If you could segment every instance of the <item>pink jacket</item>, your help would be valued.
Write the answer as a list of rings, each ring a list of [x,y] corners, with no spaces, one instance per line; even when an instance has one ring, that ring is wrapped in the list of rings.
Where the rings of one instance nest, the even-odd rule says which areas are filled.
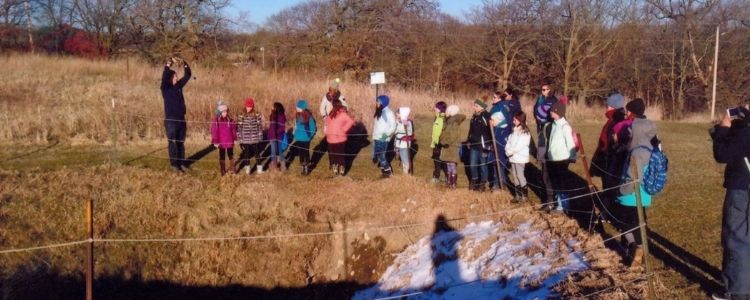
[[[234,121],[229,117],[225,118],[217,117],[212,120],[211,124],[211,128],[212,144],[218,144],[220,148],[224,149],[233,148],[235,140],[236,134],[236,125]]]
[[[354,124],[354,121],[348,113],[344,111],[341,111],[336,114],[336,117],[332,119],[330,115],[325,118],[325,131],[326,139],[329,144],[335,144],[342,143],[347,141],[347,132],[351,129]]]

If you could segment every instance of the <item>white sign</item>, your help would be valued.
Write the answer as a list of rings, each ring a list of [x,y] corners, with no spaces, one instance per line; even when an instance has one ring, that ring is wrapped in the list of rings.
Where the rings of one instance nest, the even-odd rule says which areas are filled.
[[[381,84],[385,84],[386,83],[385,76],[385,72],[371,72],[370,75],[371,85]]]

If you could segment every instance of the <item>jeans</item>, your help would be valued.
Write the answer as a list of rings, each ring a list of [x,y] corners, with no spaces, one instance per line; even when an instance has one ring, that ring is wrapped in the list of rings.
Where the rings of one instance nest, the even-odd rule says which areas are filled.
[[[479,185],[483,184],[487,182],[488,176],[488,152],[480,149],[476,149],[472,148],[470,151],[470,173],[473,181]]]
[[[496,160],[494,153],[494,151],[490,151],[488,158],[489,168],[489,175],[492,187],[493,186],[499,187],[498,177],[505,186],[509,186],[509,180],[508,171],[510,168],[509,160],[505,152],[505,146],[498,143],[498,151],[500,166],[500,176],[497,175],[498,171]]]
[[[408,148],[397,148],[400,158],[404,174],[410,174],[411,165],[410,156],[410,149]]]
[[[570,162],[567,160],[562,161],[547,161],[545,164],[548,169],[548,174],[557,203],[556,210],[562,210],[570,207],[570,203],[566,200],[571,189],[570,180],[573,175],[568,168]]]
[[[168,152],[171,166],[180,168],[179,167],[185,164],[185,154],[184,141],[186,137],[186,129],[187,131],[186,121],[182,120],[165,120],[165,130],[168,141]]]
[[[732,299],[750,299],[750,228],[748,210],[750,204],[749,197],[750,195],[748,189],[727,189],[724,203],[722,225],[721,239],[723,250],[722,275],[724,284],[727,291],[732,297]]]
[[[389,142],[387,141],[382,141],[376,140],[374,143],[374,155],[378,165],[381,170],[386,171],[390,171],[391,169],[390,165],[387,159],[386,154],[388,150],[388,146]]]
[[[274,162],[282,155],[279,153],[280,149],[280,140],[272,140],[269,142],[271,151],[270,156],[270,162]]]

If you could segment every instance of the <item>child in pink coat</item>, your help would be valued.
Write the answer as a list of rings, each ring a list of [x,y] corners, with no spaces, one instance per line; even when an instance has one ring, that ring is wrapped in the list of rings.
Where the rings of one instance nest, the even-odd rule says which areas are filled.
[[[216,111],[216,115],[211,124],[211,128],[212,144],[219,149],[219,158],[221,174],[223,177],[227,171],[225,160],[228,155],[230,161],[229,166],[234,168],[233,150],[236,134],[236,125],[232,118],[228,114],[228,106],[221,101],[219,101]]]

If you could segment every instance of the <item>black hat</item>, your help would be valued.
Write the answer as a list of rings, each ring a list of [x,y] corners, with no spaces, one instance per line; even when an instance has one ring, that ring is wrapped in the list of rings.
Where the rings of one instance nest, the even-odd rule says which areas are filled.
[[[626,104],[626,110],[638,116],[642,116],[645,114],[646,106],[644,102],[641,98],[636,98]]]

